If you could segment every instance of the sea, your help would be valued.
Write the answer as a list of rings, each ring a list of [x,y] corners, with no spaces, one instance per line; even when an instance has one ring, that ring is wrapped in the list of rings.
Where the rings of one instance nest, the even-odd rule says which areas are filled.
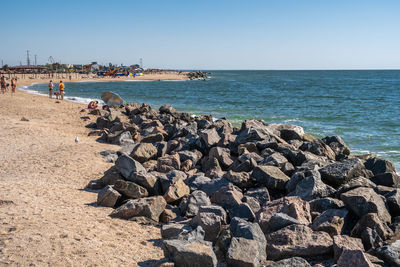
[[[101,92],[110,91],[117,93],[127,102],[145,103],[155,108],[165,104],[170,104],[180,111],[195,114],[211,114],[216,118],[225,117],[238,127],[242,121],[251,118],[262,119],[269,123],[282,123],[302,126],[306,132],[319,137],[340,135],[354,154],[365,154],[370,153],[394,162],[398,173],[400,169],[400,70],[342,70],[282,71],[238,71],[209,71],[210,80],[202,81],[131,81],[66,83],[66,99],[87,104],[92,99],[100,99]],[[46,95],[48,91],[47,84],[35,84],[21,89],[29,92]]]

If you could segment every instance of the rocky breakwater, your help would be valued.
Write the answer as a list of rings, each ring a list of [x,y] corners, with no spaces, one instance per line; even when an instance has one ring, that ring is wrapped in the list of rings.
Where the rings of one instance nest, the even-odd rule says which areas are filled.
[[[161,266],[214,266],[218,264],[233,266],[400,266],[400,251],[398,238],[400,229],[400,180],[391,162],[371,156],[354,156],[340,137],[332,136],[319,139],[305,133],[301,127],[292,125],[270,124],[257,120],[245,120],[238,129],[225,119],[215,120],[209,115],[195,117],[177,111],[167,104],[156,110],[136,104],[129,104],[107,111],[91,112],[98,115],[96,123],[88,125],[94,128],[89,135],[98,135],[100,140],[121,145],[121,151],[104,151],[104,157],[116,163],[101,179],[89,182],[88,188],[101,189],[98,195],[98,204],[114,208],[110,216],[124,219],[157,224],[161,229],[165,259],[157,264]]]
[[[198,71],[192,71],[194,72],[189,72],[186,74],[189,79],[192,80],[207,80],[208,78],[208,77],[206,72]]]

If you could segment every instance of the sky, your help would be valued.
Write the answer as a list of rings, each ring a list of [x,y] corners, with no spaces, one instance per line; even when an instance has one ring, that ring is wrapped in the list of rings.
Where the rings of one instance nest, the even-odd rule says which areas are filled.
[[[396,0],[255,0],[240,1],[228,0],[179,1],[175,0],[118,1],[88,0],[43,0],[37,1],[1,0],[0,29],[2,36],[0,40],[0,59],[4,64],[13,65],[26,64],[26,50],[30,51],[32,63],[36,54],[38,64],[47,64],[51,55],[57,62],[69,64],[81,64],[96,61],[102,64],[110,63],[128,65],[138,63],[141,57],[145,68],[194,69],[211,70],[226,69],[400,69],[400,1]]]

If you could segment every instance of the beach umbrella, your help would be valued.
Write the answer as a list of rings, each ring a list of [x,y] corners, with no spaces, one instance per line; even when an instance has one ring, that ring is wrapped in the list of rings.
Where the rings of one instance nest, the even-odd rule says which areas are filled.
[[[102,92],[101,98],[104,102],[106,105],[111,106],[119,106],[123,104],[123,100],[122,99],[118,94],[110,92],[104,92],[103,94]]]

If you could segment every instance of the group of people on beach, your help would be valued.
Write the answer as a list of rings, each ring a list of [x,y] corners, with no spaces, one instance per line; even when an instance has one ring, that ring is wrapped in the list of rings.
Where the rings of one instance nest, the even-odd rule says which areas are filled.
[[[1,93],[4,94],[9,90],[10,83],[7,82],[5,77],[3,76],[1,76],[0,79],[0,83]],[[12,78],[10,82],[11,82],[11,93],[14,94],[16,90],[17,82],[17,78]]]
[[[63,100],[64,98],[64,92],[65,86],[63,82],[61,80],[58,86],[59,86],[59,92],[55,92],[54,95],[56,96],[56,100],[57,99]],[[49,89],[49,97],[52,98],[53,94],[53,90],[54,86],[52,81],[51,79],[48,85]]]

